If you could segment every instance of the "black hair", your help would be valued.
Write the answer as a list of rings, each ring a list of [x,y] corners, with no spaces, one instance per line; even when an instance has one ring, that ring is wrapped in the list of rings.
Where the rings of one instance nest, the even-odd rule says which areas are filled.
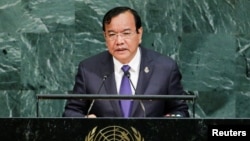
[[[138,29],[141,28],[142,24],[141,26],[141,19],[137,12],[136,10],[135,12],[135,10],[128,7],[116,7],[110,10],[105,14],[103,19],[102,24],[103,31],[105,31],[105,24],[110,24],[111,21],[113,17],[117,16],[118,15],[127,11],[131,12],[134,17],[135,22],[136,30],[138,33]]]

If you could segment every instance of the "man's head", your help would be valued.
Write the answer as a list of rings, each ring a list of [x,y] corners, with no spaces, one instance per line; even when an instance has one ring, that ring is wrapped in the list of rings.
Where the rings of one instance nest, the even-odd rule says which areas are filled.
[[[142,36],[142,32],[143,32],[141,24],[141,20],[139,16],[136,11],[128,7],[115,7],[106,13],[103,19],[103,31],[106,42],[106,45],[110,53],[118,60],[122,63],[125,64],[129,63],[135,55],[138,47],[141,42]]]

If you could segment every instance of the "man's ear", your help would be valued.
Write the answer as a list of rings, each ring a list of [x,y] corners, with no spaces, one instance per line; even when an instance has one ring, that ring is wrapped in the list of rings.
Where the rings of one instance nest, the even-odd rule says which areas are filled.
[[[139,36],[140,34],[139,39],[140,37],[139,41],[140,45],[142,41],[143,29],[142,27],[138,29],[139,34],[138,32]]]
[[[106,35],[104,30],[103,33],[104,38],[106,38]]]
[[[143,34],[143,28],[141,26],[138,30],[139,34],[143,35],[141,34]]]

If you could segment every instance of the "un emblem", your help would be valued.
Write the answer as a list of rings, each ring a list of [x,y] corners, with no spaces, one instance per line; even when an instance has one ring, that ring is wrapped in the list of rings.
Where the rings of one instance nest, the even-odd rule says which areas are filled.
[[[104,128],[97,130],[97,126],[91,130],[85,138],[85,141],[120,141],[144,141],[143,136],[142,138],[140,132],[135,129],[136,128],[130,127],[132,129],[126,129],[120,126],[108,126]]]

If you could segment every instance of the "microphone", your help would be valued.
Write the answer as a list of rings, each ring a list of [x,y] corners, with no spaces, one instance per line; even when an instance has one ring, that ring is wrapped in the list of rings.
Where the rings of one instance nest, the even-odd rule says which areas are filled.
[[[136,92],[135,86],[134,85],[130,78],[130,73],[128,70],[125,74],[128,78],[132,86],[134,91]],[[146,117],[146,112],[145,107],[142,101],[143,100],[139,100],[140,105],[143,111],[144,117]]]
[[[105,74],[102,79],[102,82],[97,92],[97,94],[99,94],[102,87],[103,87],[105,80],[109,77],[107,76],[109,75]],[[93,99],[88,109],[86,116],[88,118],[89,115],[95,101],[95,99]]]

